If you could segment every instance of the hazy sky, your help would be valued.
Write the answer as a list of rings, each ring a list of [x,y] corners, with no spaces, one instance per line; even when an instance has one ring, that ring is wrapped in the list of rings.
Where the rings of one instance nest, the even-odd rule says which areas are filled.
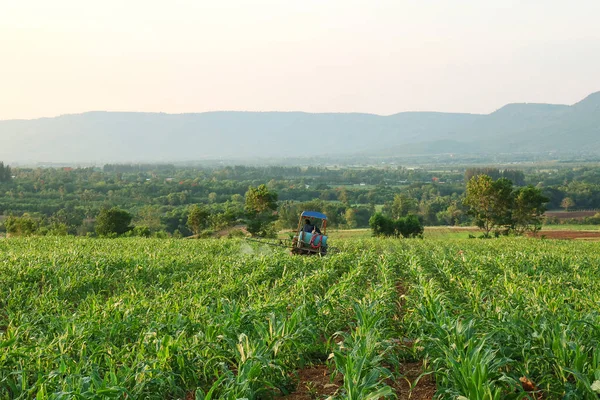
[[[0,119],[31,118],[95,110],[150,111],[175,113],[217,110],[298,110],[314,112],[366,112],[384,114],[415,110],[488,113],[510,102],[547,102],[571,104],[600,89],[600,0],[395,0],[303,0],[201,1],[167,0],[0,0]]]

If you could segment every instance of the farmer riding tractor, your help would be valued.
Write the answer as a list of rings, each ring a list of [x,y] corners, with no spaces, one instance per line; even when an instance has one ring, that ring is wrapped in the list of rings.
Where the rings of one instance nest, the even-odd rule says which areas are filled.
[[[313,211],[304,211],[300,216],[297,232],[293,238],[291,253],[293,254],[310,255],[316,254],[325,255],[327,252],[327,238],[326,234],[327,218],[324,214]]]

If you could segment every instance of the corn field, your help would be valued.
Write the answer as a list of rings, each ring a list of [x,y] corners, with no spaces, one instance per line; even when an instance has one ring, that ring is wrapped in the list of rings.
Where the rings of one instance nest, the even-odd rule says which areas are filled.
[[[199,240],[43,238],[0,240],[0,399],[267,399],[284,396],[297,388],[297,371],[311,364],[324,364],[344,381],[333,398],[359,400],[397,397],[395,382],[405,379],[401,365],[407,361],[423,361],[424,373],[435,381],[437,398],[469,400],[520,399],[598,399],[600,388],[600,254],[596,244],[523,239],[481,240],[351,240],[335,242],[341,251],[323,258],[291,256],[283,249],[267,249],[237,240]]]

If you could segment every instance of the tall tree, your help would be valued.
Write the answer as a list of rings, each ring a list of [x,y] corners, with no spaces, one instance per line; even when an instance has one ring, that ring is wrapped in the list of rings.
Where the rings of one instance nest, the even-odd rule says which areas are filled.
[[[9,165],[4,165],[4,163],[0,161],[0,182],[7,182],[11,180],[12,176],[12,172]]]
[[[563,208],[568,212],[570,208],[574,207],[575,205],[575,201],[570,197],[565,197],[561,202],[561,207]]]
[[[462,203],[470,209],[469,213],[474,216],[476,225],[483,230],[486,237],[489,236],[490,232],[497,229],[502,226],[511,226],[512,196],[512,183],[503,177],[494,182],[491,177],[487,175],[479,175],[471,178],[467,184],[467,189],[465,198]]]
[[[277,193],[269,190],[266,185],[262,184],[257,187],[250,186],[245,195],[245,208],[247,219],[247,229],[253,236],[272,236],[274,233],[272,227],[273,223],[277,218],[274,214],[277,209]]]
[[[349,229],[353,229],[357,227],[357,219],[356,210],[352,208],[348,208],[345,213],[346,225]]]
[[[339,190],[338,195],[338,200],[345,205],[349,207],[350,206],[350,202],[348,192],[346,189],[347,188],[343,188]]]
[[[196,236],[206,227],[210,213],[203,207],[196,205],[192,205],[189,210],[187,222],[188,227]]]
[[[255,214],[259,214],[267,212],[274,212],[277,208],[277,193],[269,191],[266,185],[262,184],[257,187],[250,186],[245,195],[245,207],[247,212]]]
[[[407,216],[411,212],[416,211],[417,207],[417,201],[403,193],[395,194],[393,202],[391,206],[391,217],[395,219]]]
[[[546,210],[545,204],[550,199],[542,194],[541,190],[529,184],[529,186],[517,189],[514,196],[514,202],[512,215],[513,227],[516,233],[521,234],[527,231],[537,232],[541,227],[541,219],[543,214]]]

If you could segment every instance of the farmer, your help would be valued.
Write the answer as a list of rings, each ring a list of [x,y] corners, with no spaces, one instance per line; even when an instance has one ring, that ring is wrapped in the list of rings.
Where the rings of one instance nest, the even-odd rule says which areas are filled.
[[[316,226],[311,224],[310,220],[309,219],[305,219],[305,224],[303,230],[305,232],[311,233],[315,232],[319,234],[321,234],[321,233],[320,229]]]

